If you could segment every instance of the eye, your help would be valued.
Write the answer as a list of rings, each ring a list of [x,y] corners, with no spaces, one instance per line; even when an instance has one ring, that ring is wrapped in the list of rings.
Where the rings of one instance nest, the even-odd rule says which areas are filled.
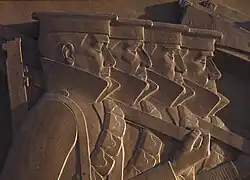
[[[137,41],[129,41],[125,44],[125,48],[129,50],[131,52],[135,54],[136,54],[136,53],[138,49],[138,48],[142,48],[142,43]]]
[[[201,65],[206,65],[207,57],[205,56],[198,56],[200,57],[196,58],[196,62],[203,64]]]
[[[96,51],[101,52],[102,48],[104,44],[103,42],[95,42],[97,43],[93,44],[93,47]]]
[[[200,61],[200,63],[205,65],[206,63],[206,58],[202,58]]]
[[[137,55],[137,51],[138,47],[136,46],[130,46],[126,48],[129,52],[135,55],[136,53]]]
[[[174,53],[175,55],[174,51],[170,51],[168,49],[165,53],[166,56],[173,60],[174,60]]]

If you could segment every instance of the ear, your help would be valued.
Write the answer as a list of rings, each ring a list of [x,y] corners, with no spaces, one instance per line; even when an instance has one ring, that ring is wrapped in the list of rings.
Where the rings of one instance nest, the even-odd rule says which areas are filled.
[[[75,49],[73,44],[69,42],[63,42],[61,48],[62,46],[61,51],[61,52],[65,62],[69,65],[72,66],[74,66],[75,62]]]

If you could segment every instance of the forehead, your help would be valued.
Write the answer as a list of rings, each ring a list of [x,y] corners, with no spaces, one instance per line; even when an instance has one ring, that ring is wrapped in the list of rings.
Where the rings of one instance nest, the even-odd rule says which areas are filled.
[[[44,37],[40,37],[42,40],[49,41],[52,43],[54,42],[54,43],[66,42],[70,42],[76,45],[79,45],[85,42],[86,39],[90,38],[94,39],[99,42],[105,42],[105,43],[109,42],[109,36],[104,34],[97,34],[79,33],[72,33],[68,32],[66,33],[52,33],[48,34]]]
[[[181,50],[180,45],[174,44],[163,43],[162,46],[167,49],[173,51],[180,50],[180,48]]]
[[[183,52],[186,52],[187,51],[190,56],[194,58],[195,57],[203,56],[210,57],[214,57],[214,52],[212,51],[207,51],[196,49],[185,48],[181,48],[182,53]]]
[[[213,51],[200,51],[201,55],[204,56],[210,57],[214,57],[214,55]]]
[[[139,40],[135,39],[137,40],[123,39],[118,39],[123,43],[125,43],[129,46],[140,45],[144,44],[144,41],[143,40]]]
[[[92,34],[98,42],[108,43],[109,41],[109,36],[108,35],[100,34]]]

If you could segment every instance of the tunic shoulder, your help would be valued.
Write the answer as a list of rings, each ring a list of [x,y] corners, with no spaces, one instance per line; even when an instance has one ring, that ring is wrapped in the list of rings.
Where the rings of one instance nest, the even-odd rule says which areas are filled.
[[[77,138],[77,128],[74,118],[75,118],[73,113],[69,107],[60,101],[52,100],[48,98],[42,98],[34,108],[30,110],[15,138],[6,161],[6,164],[0,178],[2,180],[18,179],[21,180],[34,179],[38,180],[51,179],[57,179],[60,175],[62,170],[71,151],[75,145]]]

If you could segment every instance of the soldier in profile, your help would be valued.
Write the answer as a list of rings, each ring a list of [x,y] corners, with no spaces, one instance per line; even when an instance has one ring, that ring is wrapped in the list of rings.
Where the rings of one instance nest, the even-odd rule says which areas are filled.
[[[152,72],[155,78],[151,80],[147,69],[152,67],[151,56],[147,54],[147,50],[144,46],[144,30],[145,26],[150,28],[150,22],[144,20],[118,19],[120,20],[111,22],[111,40],[109,44],[110,50],[116,61],[115,69],[128,74],[131,80],[129,82],[130,86],[129,90],[126,88],[130,95],[140,89],[140,82],[137,82],[136,88],[131,93],[131,87],[134,83],[132,79],[140,79],[148,84],[148,88],[143,91],[137,99],[136,97],[137,102],[135,104],[134,98],[131,102],[126,96],[126,93],[121,94],[121,92],[125,90],[118,91],[110,96],[114,98],[124,96],[123,102],[132,107],[137,108],[150,114],[158,118],[162,118],[161,113],[158,108],[160,104],[156,101],[152,101],[151,97],[154,96],[161,104],[167,102],[166,107],[170,106],[170,100],[174,101],[180,93],[179,85]],[[124,141],[125,151],[125,170],[124,174],[125,179],[135,176],[134,179],[138,178],[142,179],[151,177],[155,172],[160,173],[159,169],[154,169],[155,164],[158,164],[160,160],[161,143],[155,134],[150,131],[128,123]],[[177,90],[177,92],[173,92],[169,91],[169,100],[167,96],[162,96],[164,93],[165,87],[173,90]],[[175,29],[179,25],[172,25],[175,30],[174,34],[178,37],[182,30]],[[170,177],[169,175],[162,170],[161,175],[163,177]],[[122,87],[128,83],[128,80],[124,81],[124,80],[129,78],[123,78],[123,83]],[[135,141],[131,146],[134,147],[134,151],[130,152],[133,148],[126,146]],[[182,25],[178,28],[185,30],[188,29],[187,27]],[[131,140],[132,135],[134,137],[138,137],[138,139]],[[159,78],[162,83],[158,84],[159,80],[156,79]],[[133,157],[128,156],[133,152]],[[118,77],[110,76],[115,79]],[[135,78],[131,79],[131,75]]]
[[[187,53],[184,60],[187,70],[183,75],[185,83],[195,90],[195,96],[182,103],[194,114],[198,117],[199,121],[207,121],[225,130],[229,130],[220,118],[216,116],[216,113],[228,104],[229,100],[217,91],[216,84],[216,80],[220,78],[221,74],[214,63],[212,59],[214,55],[215,45],[215,40],[222,38],[222,34],[217,31],[198,29],[191,28],[189,32],[185,33],[183,39],[183,49],[186,49]],[[235,161],[235,150],[215,140],[211,142],[211,156],[203,162],[196,166],[197,179],[211,179],[212,176],[215,179],[240,179],[246,176],[247,172],[244,167],[244,166],[249,158],[245,157],[246,161],[244,161],[242,157]]]
[[[127,127],[124,112],[116,103],[118,97],[117,92],[122,91],[122,82],[118,75],[122,74],[114,68],[115,60],[107,47],[110,34],[110,21],[116,19],[117,15],[95,15],[76,13],[35,13],[34,17],[40,21],[39,48],[41,55],[41,61],[46,78],[46,85],[47,91],[35,106],[31,109],[19,130],[11,148],[0,180],[29,180],[33,179],[42,180],[70,180],[82,179],[86,180],[104,179],[111,175],[117,167],[124,167],[124,161],[117,159],[125,146],[124,138]],[[201,130],[194,130],[184,144],[184,151],[172,162],[168,161],[158,165],[132,178],[136,180],[144,179],[167,178],[175,180],[190,167],[198,163],[209,155],[210,135],[204,135],[202,145],[197,149],[193,149],[195,143],[201,135]],[[119,179],[125,179],[122,175]]]
[[[142,101],[156,91],[158,87],[154,82],[148,80],[147,76],[146,67],[151,67],[151,60],[144,49],[143,45],[144,35],[144,26],[149,26],[153,23],[151,21],[135,19],[119,19],[111,21],[111,33],[109,47],[111,53],[116,60],[116,62],[111,77],[117,80],[121,85],[120,91],[114,92],[110,97],[132,108],[140,110],[142,109],[141,104]],[[153,167],[159,163],[159,155],[162,147],[162,143],[160,139],[147,129],[128,123],[124,139],[124,177],[127,179],[135,176]],[[147,107],[152,114],[157,115],[156,109],[153,106]]]
[[[1,179],[75,179],[79,178],[84,179],[89,179],[101,177],[97,167],[102,169],[103,174],[108,173],[112,170],[114,162],[114,158],[121,147],[121,138],[124,134],[126,127],[123,112],[110,101],[102,102],[113,89],[109,76],[110,67],[116,62],[112,59],[106,60],[104,65],[104,58],[102,52],[103,47],[107,45],[110,31],[109,24],[111,19],[117,18],[117,15],[95,15],[72,13],[37,13],[33,15],[40,21],[39,50],[42,56],[41,61],[47,82],[46,86],[47,91],[32,110],[28,114],[11,148]],[[112,151],[107,150],[112,139],[115,139],[116,144]],[[118,127],[113,130],[108,126],[101,128],[105,123],[111,126]],[[104,116],[110,117],[107,122],[104,122]],[[102,168],[100,165],[104,164],[108,161],[107,165]],[[102,139],[98,138],[101,133]],[[95,146],[100,143],[102,146]],[[91,156],[92,152],[96,156]],[[102,113],[102,117],[98,116]],[[18,149],[19,153],[15,153]]]
[[[224,123],[214,114],[217,112],[228,104],[230,101],[217,91],[216,87],[215,80],[220,78],[221,75],[212,60],[215,40],[221,37],[221,33],[214,31],[194,29],[190,29],[189,31],[182,30],[185,36],[178,39],[174,33],[178,26],[170,24],[158,23],[154,23],[153,27],[146,28],[146,47],[152,59],[152,69],[163,76],[174,81],[180,85],[185,86],[186,92],[177,98],[176,103],[166,109],[173,121],[176,125],[188,128],[193,128],[198,126],[200,120],[206,120],[226,130]],[[195,168],[191,168],[191,171],[184,172],[182,178],[187,179],[193,179],[198,171],[202,169],[203,173],[199,173],[198,178],[209,178],[212,172],[216,175],[213,171],[209,174],[204,172],[215,167],[219,164],[233,158],[229,152],[231,151],[218,142],[213,142],[211,146],[212,155],[202,163],[197,164]],[[233,177],[238,175],[237,170],[229,164],[225,170]],[[179,44],[182,45],[182,49],[173,43],[181,39]],[[169,139],[165,142],[165,146],[170,145],[173,140]],[[171,148],[167,152],[167,158],[171,157]],[[192,95],[187,98],[183,99],[188,94]],[[180,66],[183,69],[180,74]],[[225,167],[222,167],[220,171],[216,170],[220,172]],[[170,119],[166,117],[162,119]],[[181,56],[181,50],[183,54]],[[217,179],[219,177],[217,173]]]
[[[145,28],[145,48],[148,52],[152,60],[152,67],[148,69],[149,78],[153,78],[154,81],[161,83],[161,91],[164,96],[156,96],[151,98],[160,110],[162,117],[163,121],[169,121],[177,126],[184,127],[188,129],[195,129],[198,125],[198,120],[194,114],[190,110],[184,106],[182,106],[182,103],[193,96],[195,92],[189,86],[184,83],[182,75],[187,70],[183,58],[185,54],[181,48],[183,44],[182,39],[182,34],[188,32],[189,30],[188,26],[174,24],[153,22],[155,24],[151,27]],[[163,161],[171,159],[175,159],[175,153],[180,147],[178,142],[174,138],[168,137],[164,137],[164,151],[162,154],[162,159]],[[189,173],[191,169],[185,174],[185,179],[192,179],[195,173]],[[182,176],[178,177],[181,178]]]

